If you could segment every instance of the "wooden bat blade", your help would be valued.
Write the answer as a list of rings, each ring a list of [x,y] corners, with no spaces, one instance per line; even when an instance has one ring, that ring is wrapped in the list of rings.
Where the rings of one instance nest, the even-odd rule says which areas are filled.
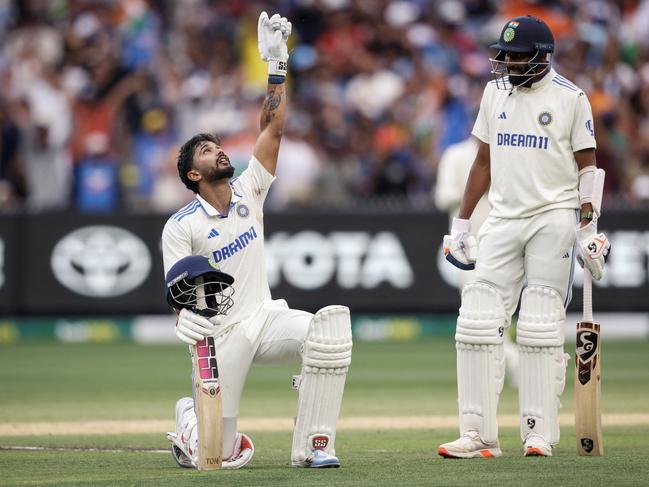
[[[601,381],[600,368],[601,364],[600,355],[601,342],[600,337],[600,325],[592,322],[578,322],[577,327],[576,341],[575,372],[575,423],[578,455],[583,456],[603,456],[602,430],[601,423]]]
[[[213,470],[220,469],[222,464],[222,450],[223,438],[221,394],[217,363],[215,353],[214,339],[209,337],[195,345],[192,350],[194,369],[195,406],[198,424],[198,456],[197,469],[202,470]]]

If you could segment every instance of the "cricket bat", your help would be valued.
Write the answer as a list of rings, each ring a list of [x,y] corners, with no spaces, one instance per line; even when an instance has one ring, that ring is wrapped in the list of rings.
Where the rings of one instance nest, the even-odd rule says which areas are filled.
[[[195,407],[198,424],[198,459],[197,466],[198,470],[213,470],[220,469],[222,464],[223,428],[221,394],[217,362],[213,337],[207,337],[190,348],[192,358],[194,375],[195,401]]]
[[[588,270],[584,268],[583,297],[583,317],[581,322],[577,323],[576,335],[575,380],[575,420],[577,447],[579,456],[603,456],[601,419],[601,385],[600,368],[601,364],[600,353],[601,344],[600,333],[600,324],[593,322],[592,301],[592,276]]]

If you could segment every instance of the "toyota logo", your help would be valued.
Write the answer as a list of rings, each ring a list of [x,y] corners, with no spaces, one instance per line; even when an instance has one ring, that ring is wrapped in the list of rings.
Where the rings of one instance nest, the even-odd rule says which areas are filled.
[[[122,295],[136,288],[145,281],[151,268],[151,257],[148,249],[139,237],[124,229],[111,226],[89,226],[74,231],[63,237],[54,247],[51,259],[51,264],[54,275],[58,281],[73,292],[89,297],[112,297]]]

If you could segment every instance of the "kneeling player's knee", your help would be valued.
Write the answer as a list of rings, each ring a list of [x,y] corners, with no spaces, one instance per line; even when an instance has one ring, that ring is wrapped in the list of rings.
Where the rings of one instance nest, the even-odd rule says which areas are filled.
[[[462,305],[459,312],[455,338],[457,342],[461,343],[481,345],[497,345],[502,343],[504,339],[505,321],[505,309],[500,294],[492,285],[482,282],[476,282],[465,285],[462,294]]]
[[[520,311],[517,326],[517,341],[520,346],[543,347],[553,347],[562,346],[564,342],[564,333],[565,311],[562,299],[557,291],[548,287],[532,285],[525,288],[522,295]]]
[[[319,369],[342,369],[346,371],[351,362],[352,342],[351,322],[349,310],[346,306],[332,305],[321,309],[315,313],[309,327],[304,346],[303,359],[303,366]]]

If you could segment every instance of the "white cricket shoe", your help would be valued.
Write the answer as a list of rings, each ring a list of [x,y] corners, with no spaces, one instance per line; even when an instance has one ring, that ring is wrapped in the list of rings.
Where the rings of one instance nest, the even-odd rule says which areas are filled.
[[[194,410],[194,402],[192,398],[188,397],[183,397],[176,402],[175,413],[175,432],[168,432],[167,437],[171,444],[171,451],[175,460],[180,467],[187,468],[196,468],[193,458],[197,440],[196,437],[196,418]]]
[[[502,452],[497,441],[492,444],[488,444],[482,441],[478,432],[474,430],[466,431],[458,440],[443,444],[438,447],[438,454],[446,458],[493,458],[502,456]]]
[[[231,457],[227,459],[223,459],[221,469],[239,469],[245,466],[251,461],[255,451],[254,446],[250,437],[242,433],[237,433],[237,439],[235,445],[235,449]],[[169,432],[167,436],[171,443],[171,452],[177,464],[183,468],[197,468],[194,462],[188,455],[187,445],[181,442],[178,438],[177,434]]]
[[[223,460],[222,465],[222,469],[240,469],[249,463],[252,459],[255,450],[254,445],[250,437],[242,433],[237,433],[233,454],[228,458]]]
[[[547,457],[552,456],[552,446],[541,436],[537,434],[531,433],[526,438],[524,445],[524,456],[540,456]]]
[[[167,437],[171,444],[172,455],[179,466],[185,468],[196,468],[196,451],[198,442],[197,433],[197,423],[193,398],[185,397],[178,400],[176,404],[176,432],[167,432]],[[222,469],[240,469],[251,461],[255,450],[254,445],[250,437],[242,433],[237,433],[232,455],[222,461]]]
[[[336,468],[340,467],[340,462],[338,458],[321,450],[316,449],[312,450],[312,454],[303,461],[299,462],[293,462],[292,467],[309,468]]]
[[[197,468],[192,461],[187,455],[183,449],[177,438],[176,433],[168,432],[167,434],[167,438],[171,443],[171,452],[174,459],[178,465],[183,468]]]

